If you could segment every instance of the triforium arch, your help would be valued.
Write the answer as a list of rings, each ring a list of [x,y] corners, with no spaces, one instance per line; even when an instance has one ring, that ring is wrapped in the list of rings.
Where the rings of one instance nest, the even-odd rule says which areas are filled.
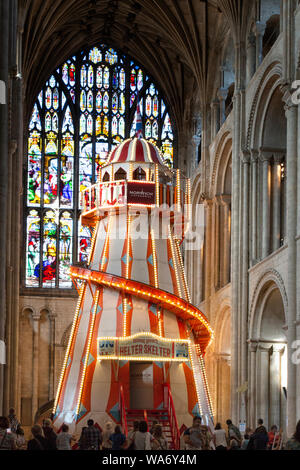
[[[232,137],[230,131],[226,131],[222,137],[217,147],[213,169],[211,186],[212,190],[212,229],[214,244],[211,248],[211,252],[210,256],[214,260],[211,266],[213,279],[213,290],[217,290],[227,285],[230,281],[231,239],[231,205],[232,183]]]
[[[267,68],[257,89],[249,119],[248,136],[247,140],[251,166],[251,231],[251,254],[252,264],[256,263],[258,259],[263,259],[285,244],[286,230],[286,219],[285,214],[286,196],[286,165],[285,161],[286,153],[286,122],[281,84],[281,68],[279,62],[275,62]]]
[[[249,366],[248,403],[249,423],[254,426],[258,418],[262,418],[268,427],[275,425],[284,430],[286,426],[287,372],[287,343],[286,332],[287,310],[287,300],[284,284],[282,278],[275,270],[271,270],[261,277],[254,292],[253,296],[249,322]]]

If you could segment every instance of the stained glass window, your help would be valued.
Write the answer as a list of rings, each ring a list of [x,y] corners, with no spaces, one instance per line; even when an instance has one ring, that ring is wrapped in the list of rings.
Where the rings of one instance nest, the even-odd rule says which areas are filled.
[[[159,89],[148,74],[131,59],[118,51],[104,45],[100,45],[89,50],[81,51],[61,65],[49,78],[41,90],[33,107],[28,129],[26,216],[26,232],[24,236],[26,251],[25,287],[68,288],[72,287],[68,274],[69,266],[75,262],[87,263],[92,234],[89,228],[81,226],[79,219],[80,215],[80,191],[95,182],[99,168],[105,163],[108,153],[123,140],[135,134],[136,124],[136,109],[139,102],[145,138],[156,144],[161,151],[166,165],[173,167],[174,143],[174,131],[168,108]]]

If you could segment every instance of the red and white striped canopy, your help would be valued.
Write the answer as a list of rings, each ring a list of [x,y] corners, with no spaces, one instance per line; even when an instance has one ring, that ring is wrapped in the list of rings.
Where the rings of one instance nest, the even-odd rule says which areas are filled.
[[[142,138],[138,138],[134,137],[134,138],[127,139],[119,145],[110,153],[108,157],[107,164],[114,163],[129,162],[154,163],[164,165],[164,163],[158,149],[155,145],[148,141]]]

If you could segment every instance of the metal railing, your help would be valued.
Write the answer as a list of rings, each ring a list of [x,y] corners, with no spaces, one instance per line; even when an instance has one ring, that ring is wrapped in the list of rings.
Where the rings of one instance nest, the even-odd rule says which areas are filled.
[[[120,419],[122,428],[125,435],[127,438],[128,433],[128,429],[126,416],[126,412],[125,403],[123,386],[121,384],[120,386]]]
[[[166,393],[166,402],[171,433],[175,449],[179,450],[180,448],[180,433],[176,416],[174,404],[171,392],[170,385],[168,384],[164,384],[164,390]]]

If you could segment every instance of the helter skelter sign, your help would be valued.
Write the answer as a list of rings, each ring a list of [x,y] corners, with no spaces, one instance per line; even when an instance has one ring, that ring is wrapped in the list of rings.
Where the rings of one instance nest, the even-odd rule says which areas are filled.
[[[113,359],[138,361],[151,361],[155,360],[164,361],[189,361],[189,340],[178,340],[162,338],[154,334],[147,333],[149,334],[140,333],[129,337],[121,338],[117,337],[105,338],[98,338],[98,360]]]

